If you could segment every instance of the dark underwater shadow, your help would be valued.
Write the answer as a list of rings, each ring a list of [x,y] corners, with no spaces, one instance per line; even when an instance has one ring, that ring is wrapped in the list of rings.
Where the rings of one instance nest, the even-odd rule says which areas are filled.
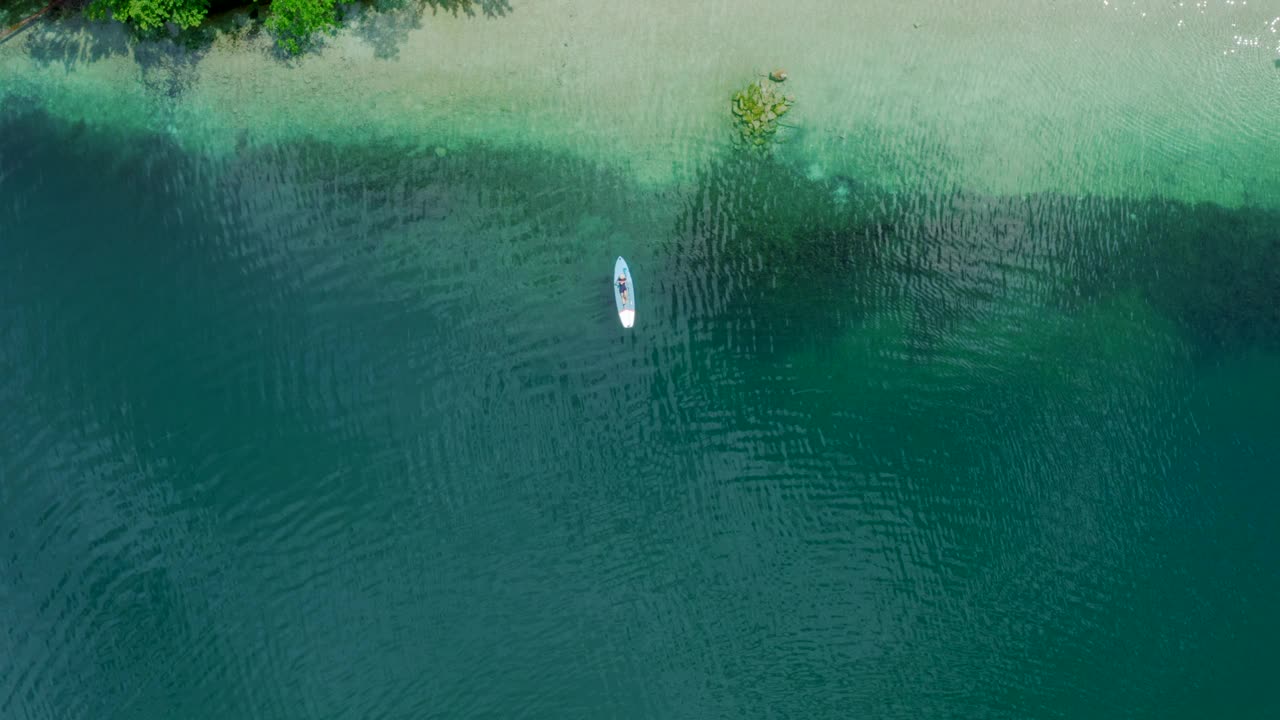
[[[273,360],[288,356],[317,333],[340,349],[321,363],[341,375],[356,367],[364,377],[382,376],[387,357],[408,358],[414,353],[374,354],[358,341],[369,332],[388,332],[409,345],[430,328],[456,321],[437,305],[418,305],[420,275],[403,276],[404,247],[397,235],[409,227],[427,243],[436,229],[470,215],[470,229],[494,253],[537,253],[571,235],[586,207],[606,218],[637,211],[623,179],[607,169],[564,155],[466,146],[441,154],[388,145],[354,149],[314,140],[258,146],[245,143],[233,157],[213,162],[184,150],[167,134],[112,130],[63,121],[44,112],[35,98],[0,108],[0,168],[0,189],[12,202],[0,203],[0,221],[24,230],[0,248],[5,267],[30,269],[14,282],[0,287],[5,299],[100,294],[84,324],[63,322],[33,304],[26,306],[70,348],[58,354],[54,379],[109,335],[137,334],[137,346],[153,348],[143,366],[120,357],[105,359],[107,380],[69,396],[50,381],[38,389],[71,402],[131,448],[135,436],[159,439],[137,451],[147,461],[194,469],[210,451],[247,451],[269,445],[250,428],[268,427],[295,440],[312,438],[318,446],[374,447],[386,438],[343,425],[338,409],[276,403],[272,396],[227,396],[228,363],[268,378]],[[302,257],[323,257],[369,286],[360,291],[369,305],[318,309],[314,287],[294,265]],[[527,216],[530,233],[508,234],[509,216],[473,213],[482,193],[496,193]],[[225,419],[197,445],[174,439],[195,407]],[[353,456],[322,458],[296,477],[332,477],[348,470]],[[24,212],[37,196],[67,199],[68,213]],[[581,184],[583,192],[548,196],[548,177]],[[151,366],[165,366],[166,384],[149,383]],[[131,407],[128,425],[111,420],[123,403]],[[358,243],[345,229],[355,223],[369,231]],[[203,365],[193,359],[223,357],[228,351],[236,360]],[[106,234],[86,232],[85,217],[95,218]],[[376,382],[355,392],[379,394],[386,386]],[[369,310],[373,324],[349,322]],[[565,243],[554,252],[576,256],[576,249]],[[332,199],[311,208],[313,196]],[[316,311],[330,319],[316,324]],[[279,218],[264,226],[257,218]],[[298,192],[277,193],[283,185]]]
[[[443,11],[455,14],[462,13],[469,16],[475,16],[477,8],[485,16],[493,17],[505,15],[512,10],[509,0],[425,0],[426,4],[432,7],[433,11]]]
[[[363,12],[354,25],[354,33],[374,48],[375,57],[382,59],[393,59],[398,57],[400,48],[406,41],[411,31],[422,27],[423,18],[428,8],[433,15],[441,12],[458,16],[474,17],[481,15],[490,18],[504,16],[513,10],[508,0],[374,0],[367,10]]]
[[[404,0],[383,0],[375,4],[374,10],[365,12],[354,22],[354,34],[374,49],[374,57],[381,59],[393,59],[398,57],[400,48],[406,42],[410,32],[422,27],[424,7],[421,3]]]
[[[707,288],[700,292],[700,313],[724,316],[738,340],[783,356],[793,342],[803,342],[808,328],[846,324],[876,302],[878,287],[897,261],[889,243],[894,233],[891,215],[875,205],[881,201],[874,190],[847,176],[814,181],[781,159],[730,150],[703,169],[683,197],[676,221],[666,243],[670,274],[680,286]]]
[[[89,22],[77,17],[63,16],[58,19],[55,32],[28,32],[25,39],[25,48],[30,57],[42,66],[59,65],[68,73],[73,72],[78,65],[95,62],[108,58],[129,54],[134,41],[128,29],[119,24]]]
[[[219,31],[205,27],[170,33],[163,32],[140,34],[118,23],[88,21],[78,16],[65,16],[58,20],[55,31],[31,33],[26,39],[25,50],[41,66],[61,66],[66,73],[74,72],[78,66],[115,57],[129,57],[138,65],[145,87],[168,97],[178,97],[198,79],[198,65],[212,45]]]
[[[286,164],[299,182],[313,182],[365,203],[374,198],[390,229],[445,217],[465,194],[456,188],[483,187],[528,210],[552,235],[568,235],[586,212],[603,218],[612,229],[657,242],[652,277],[680,314],[709,328],[711,345],[755,362],[787,361],[792,353],[857,337],[888,316],[903,327],[894,350],[902,360],[929,366],[954,354],[958,343],[979,343],[988,333],[996,336],[983,361],[1021,366],[1010,347],[1086,346],[1094,340],[1074,341],[1080,321],[1095,327],[1129,307],[1150,308],[1176,328],[1189,353],[1203,363],[1257,350],[1280,350],[1280,213],[1267,209],[1179,203],[1161,199],[1103,198],[1056,195],[994,196],[941,189],[889,192],[846,176],[814,180],[787,161],[728,152],[707,165],[691,184],[652,201],[625,177],[582,161],[538,151],[453,148],[445,155],[414,147],[343,149],[317,142],[241,150],[226,172],[251,174],[262,168]],[[181,92],[184,67],[152,61],[158,80]],[[562,187],[588,187],[582,196],[567,200]]]
[[[181,97],[199,78],[198,66],[200,62],[207,53],[212,43],[213,33],[197,34],[197,30],[193,30],[176,42],[141,42],[134,47],[133,57],[141,71],[144,84],[151,90],[171,98]]]
[[[426,238],[434,225],[467,210],[479,188],[515,211],[472,214],[476,233],[490,232],[513,253],[544,251],[549,238],[570,238],[585,214],[597,216],[612,232],[657,243],[646,272],[655,321],[693,328],[700,360],[691,366],[699,388],[709,388],[738,365],[778,370],[769,376],[783,378],[798,354],[816,362],[847,363],[850,341],[863,356],[915,367],[911,376],[929,382],[949,371],[954,392],[983,399],[984,417],[1003,417],[1049,401],[1034,392],[1048,373],[1067,372],[1059,387],[1100,388],[1118,362],[1148,355],[1214,364],[1258,350],[1280,352],[1280,212],[1138,199],[1105,199],[1048,194],[1014,197],[926,190],[890,193],[847,176],[816,180],[784,161],[729,152],[706,166],[691,185],[656,197],[637,187],[624,175],[573,157],[540,151],[465,147],[443,153],[408,145],[354,148],[311,140],[279,146],[245,146],[217,173],[220,185],[150,198],[150,204],[179,206],[183,197],[225,198],[200,204],[210,228],[241,212],[275,212],[268,177],[301,188],[298,197],[326,196],[334,207],[361,207],[378,217],[365,241],[349,245],[306,211],[291,210],[298,237],[281,259],[300,249],[335,253],[335,261],[357,263],[407,228]],[[102,149],[117,144],[74,125],[58,133],[65,163],[111,165],[119,177],[196,177],[189,160],[166,136],[132,135],[129,153]],[[933,428],[965,427],[957,413],[975,406],[950,394],[920,395],[911,415],[939,417]],[[227,277],[239,272],[241,259],[192,246],[190,266],[216,264]],[[48,119],[33,101],[23,120],[6,126],[15,133],[47,138]],[[854,366],[838,371],[865,384],[882,366]],[[278,287],[288,265],[261,271],[263,287]],[[27,143],[14,139],[5,162],[15,168]],[[179,253],[156,238],[142,256]],[[831,392],[833,406],[854,406],[859,396]],[[64,177],[62,195],[80,197],[84,188]],[[266,238],[217,246],[271,246]],[[782,397],[795,390],[783,379],[771,391]],[[513,218],[522,218],[524,232],[504,233]],[[209,287],[204,303],[213,308],[221,297]],[[103,207],[129,204],[128,194]]]
[[[1194,339],[1204,355],[1234,355],[1258,349],[1270,351],[1280,350],[1280,231],[1280,212],[1255,207],[1227,208],[1212,203],[1184,204],[1156,200],[1143,204],[1141,218],[1147,228],[1142,241],[1127,249],[1125,266],[1129,270],[1118,280],[1139,289],[1157,308],[1177,322]]]
[[[1158,198],[1111,198],[1044,193],[1024,196],[993,196],[945,188],[890,191],[844,176],[811,180],[803,169],[782,159],[727,153],[704,170],[687,194],[668,247],[672,261],[720,286],[723,309],[751,315],[747,327],[781,351],[780,338],[829,336],[828,329],[855,329],[864,317],[909,298],[909,327],[919,352],[927,352],[960,325],[1011,303],[1041,308],[1070,317],[1116,297],[1138,296],[1176,325],[1201,357],[1259,348],[1280,349],[1280,219],[1280,212],[1258,207],[1228,208],[1209,203],[1189,204]],[[804,333],[797,325],[824,330]]]

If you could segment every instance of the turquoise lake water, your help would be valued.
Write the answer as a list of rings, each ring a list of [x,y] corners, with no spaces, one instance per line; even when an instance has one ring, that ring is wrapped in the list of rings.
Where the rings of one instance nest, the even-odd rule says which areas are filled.
[[[840,96],[840,73],[787,81],[801,95],[790,143],[763,159],[732,150],[718,81],[737,82],[720,55],[692,46],[687,64],[715,78],[702,109],[655,127],[653,105],[632,117],[597,75],[642,76],[645,54],[684,29],[737,48],[728,6],[714,5],[642,24],[618,6],[616,22],[635,23],[632,40],[603,34],[607,18],[518,5],[496,18],[438,18],[430,15],[336,38],[300,65],[220,44],[199,51],[42,27],[0,47],[0,718],[1158,718],[1275,717],[1280,705],[1271,685],[1280,640],[1280,186],[1273,110],[1280,108],[1280,73],[1271,66],[1267,19],[1216,5],[1139,34],[1138,9],[1116,21],[1110,3],[1073,11],[1088,65],[1168,49],[1181,90],[1146,89],[1129,104],[1120,86],[1134,78],[1087,76],[1055,55],[1021,54],[1064,91],[989,108],[982,95],[1023,70],[990,62],[992,43],[1028,53],[1031,34],[1066,9],[963,13],[915,72],[965,80],[938,87],[956,110],[929,104],[926,79],[875,65],[869,49],[849,50],[820,26],[902,20],[883,39],[937,30],[923,3],[797,13],[781,44],[817,62],[867,51],[870,69]],[[414,108],[413,66],[441,46],[482,48],[485,35],[530,39],[504,46],[515,59],[559,52],[578,37],[588,58],[612,37],[616,66],[574,66],[505,109],[500,95],[521,83],[498,75],[470,95],[450,85],[449,108]],[[609,286],[614,257],[624,254],[635,274],[639,312],[635,329],[622,330]],[[646,78],[635,93],[666,102],[699,96],[691,76]],[[326,98],[334,66],[368,81]],[[557,104],[584,108],[578,125],[560,123]]]

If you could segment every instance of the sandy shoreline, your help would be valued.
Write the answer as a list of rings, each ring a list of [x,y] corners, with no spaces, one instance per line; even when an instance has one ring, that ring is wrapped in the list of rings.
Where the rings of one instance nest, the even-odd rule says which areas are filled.
[[[272,59],[269,38],[228,36],[195,53],[164,47],[128,48],[119,29],[41,23],[0,47],[0,100],[11,94],[39,96],[57,116],[171,133],[192,150],[226,153],[245,137],[268,143],[309,136],[340,142],[409,135],[428,147],[483,143],[551,148],[618,166],[645,183],[667,183],[687,175],[728,144],[727,96],[754,73],[785,65],[799,101],[789,156],[820,174],[849,173],[892,188],[924,175],[943,175],[954,188],[1005,194],[1046,191],[1085,194],[1159,196],[1232,205],[1280,205],[1280,149],[1274,141],[1274,118],[1280,116],[1280,72],[1273,67],[1266,12],[1223,2],[1195,10],[1151,2],[1118,9],[1102,1],[1031,7],[1004,0],[945,7],[922,1],[867,6],[810,0],[780,5],[719,2],[527,0],[502,18],[394,15],[363,18],[328,40],[320,51],[293,64]]]

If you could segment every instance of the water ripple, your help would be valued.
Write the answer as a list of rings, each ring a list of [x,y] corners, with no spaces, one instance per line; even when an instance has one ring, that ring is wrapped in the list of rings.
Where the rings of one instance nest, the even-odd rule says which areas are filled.
[[[0,713],[20,717],[391,717],[411,715],[648,716],[847,716],[1080,716],[1193,708],[1229,689],[1255,709],[1273,627],[1248,608],[1267,607],[1278,580],[1266,563],[1276,527],[1254,509],[1274,454],[1268,445],[1274,378],[1274,214],[1058,193],[992,196],[966,189],[957,173],[910,177],[909,158],[954,149],[930,127],[893,139],[908,178],[893,186],[822,174],[786,155],[771,161],[718,158],[687,186],[647,193],[607,170],[569,156],[477,146],[440,155],[390,147],[244,144],[232,158],[192,156],[156,138],[89,137],[27,118],[0,132],[3,204],[0,272],[0,435],[0,638]],[[616,254],[626,254],[639,280],[641,322],[629,333],[616,324],[606,276]],[[1207,661],[1234,671],[1229,682],[1202,671]],[[1176,145],[1156,124],[1129,128]],[[78,197],[74,214],[47,198]]]

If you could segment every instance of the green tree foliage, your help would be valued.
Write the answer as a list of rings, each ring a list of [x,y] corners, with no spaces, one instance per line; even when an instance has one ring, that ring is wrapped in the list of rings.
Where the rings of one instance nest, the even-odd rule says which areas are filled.
[[[317,32],[331,30],[337,26],[337,4],[345,4],[335,0],[271,0],[271,14],[267,21],[267,26],[276,37],[278,46],[289,54],[298,54],[309,45],[311,37]]]
[[[116,20],[134,25],[140,29],[147,30],[158,28],[167,22],[171,22],[184,29],[196,26],[205,18],[208,8],[208,0],[92,0],[86,7],[85,13],[90,19],[101,20],[109,16]]]
[[[361,0],[245,0],[263,5],[270,4],[265,25],[275,37],[278,46],[288,54],[298,54],[307,49],[316,33],[332,31],[339,23],[339,8]],[[170,23],[184,30],[200,25],[209,11],[210,0],[87,0],[85,11],[89,19],[100,20],[110,18],[146,31],[156,29]],[[416,7],[418,12],[427,7],[456,14],[474,15],[478,9],[488,16],[502,15],[510,10],[509,0],[371,0],[373,7],[389,9]],[[71,0],[78,3],[86,0]]]

